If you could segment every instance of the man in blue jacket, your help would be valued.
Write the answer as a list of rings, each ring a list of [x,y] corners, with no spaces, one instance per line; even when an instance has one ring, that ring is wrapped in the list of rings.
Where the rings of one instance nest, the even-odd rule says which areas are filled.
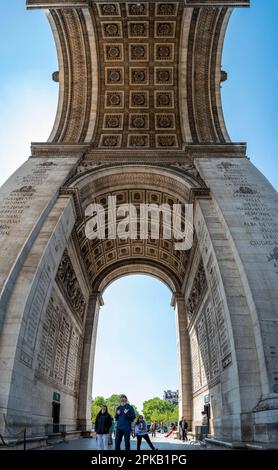
[[[125,441],[125,450],[128,451],[130,450],[130,443],[131,425],[135,418],[135,413],[133,407],[127,403],[127,399],[126,395],[121,395],[120,400],[121,398],[121,405],[117,407],[116,412],[115,419],[117,423],[116,429],[115,450],[120,452],[121,448],[121,444],[123,436]]]

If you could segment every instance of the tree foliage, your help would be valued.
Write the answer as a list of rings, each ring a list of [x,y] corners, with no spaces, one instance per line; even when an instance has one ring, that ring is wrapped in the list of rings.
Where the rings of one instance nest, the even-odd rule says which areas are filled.
[[[108,411],[114,419],[116,409],[120,404],[120,396],[122,395],[116,394],[112,394],[109,398],[103,399],[105,398],[101,396],[97,396],[92,402],[91,407],[91,416],[92,422],[95,422],[96,417],[101,408],[103,404],[107,405],[108,409]],[[136,417],[139,414],[137,409],[135,405],[131,405],[134,409]]]
[[[91,408],[91,418],[92,422],[95,422],[96,417],[100,409],[103,404],[106,404],[106,400],[101,396],[97,396],[93,401],[92,399]]]
[[[178,407],[167,401],[159,398],[160,397],[156,397],[148,400],[143,403],[143,413],[146,421],[150,422],[155,421],[159,422],[178,421]]]

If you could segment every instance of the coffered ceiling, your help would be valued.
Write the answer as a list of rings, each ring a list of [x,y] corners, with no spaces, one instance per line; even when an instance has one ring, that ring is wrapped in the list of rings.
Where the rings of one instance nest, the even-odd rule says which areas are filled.
[[[178,88],[178,61],[180,30],[183,7],[177,3],[110,3],[94,4],[93,11],[99,44],[100,84],[101,88],[99,98],[100,114],[94,144],[101,148],[121,147],[134,148],[180,148],[182,144],[179,115]]]
[[[233,6],[244,6],[249,2],[240,0],[166,1],[122,2],[81,0],[28,0],[29,7],[48,7],[47,15],[51,24],[58,51],[59,71],[53,77],[59,82],[60,92],[57,117],[49,140],[50,144],[85,144],[99,153],[114,150],[116,154],[123,150],[163,151],[180,152],[185,146],[193,144],[229,144],[230,140],[226,130],[222,111],[220,87],[227,74],[221,72],[221,58],[225,32]]]

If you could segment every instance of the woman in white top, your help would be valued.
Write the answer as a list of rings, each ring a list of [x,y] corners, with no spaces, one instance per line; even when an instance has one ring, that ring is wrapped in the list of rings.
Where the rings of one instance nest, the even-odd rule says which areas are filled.
[[[139,415],[135,422],[135,435],[137,438],[137,451],[140,451],[141,444],[142,440],[143,437],[149,445],[152,450],[156,450],[151,441],[148,432],[147,425],[142,415]]]

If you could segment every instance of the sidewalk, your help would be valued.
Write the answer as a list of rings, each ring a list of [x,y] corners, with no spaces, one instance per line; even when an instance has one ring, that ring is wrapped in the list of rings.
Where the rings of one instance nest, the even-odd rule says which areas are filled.
[[[155,447],[159,450],[167,450],[171,451],[184,450],[199,450],[203,449],[200,445],[190,445],[190,443],[184,443],[179,440],[171,438],[165,438],[164,435],[157,435],[157,437],[151,439]],[[97,450],[96,442],[96,438],[81,438],[79,439],[73,440],[67,443],[62,443],[52,447],[50,450]],[[136,450],[137,446],[137,440],[131,437],[131,450]],[[143,439],[142,441],[141,450],[150,450],[148,445]],[[114,441],[112,446],[109,447],[110,450],[114,450]],[[122,442],[122,448],[124,451],[124,439]]]

